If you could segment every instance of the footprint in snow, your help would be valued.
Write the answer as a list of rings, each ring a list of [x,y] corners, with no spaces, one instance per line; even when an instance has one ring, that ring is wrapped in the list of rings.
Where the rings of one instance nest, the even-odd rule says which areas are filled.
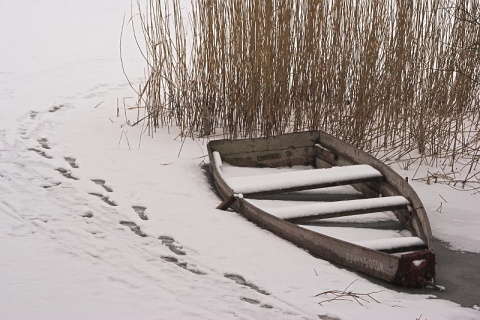
[[[117,206],[117,204],[113,201],[111,200],[107,197],[101,194],[93,192],[88,193],[99,198],[107,204],[111,206]]]
[[[139,216],[142,220],[148,220],[148,218],[145,214],[145,210],[148,208],[141,206],[132,206],[132,207],[134,210]]]
[[[29,151],[31,151],[35,152],[41,156],[48,159],[52,159],[52,157],[46,154],[47,153],[43,151],[35,148],[28,148]]]
[[[340,320],[342,319],[332,316],[327,315],[329,314],[325,314],[323,315],[318,315],[319,319],[322,320]]]
[[[229,279],[234,281],[238,284],[249,287],[250,288],[264,295],[271,295],[268,292],[262,289],[261,289],[257,286],[256,285],[246,281],[242,276],[235,274],[231,274],[227,273],[223,275]]]
[[[272,309],[273,309],[273,307],[267,304],[260,304],[260,300],[259,302],[258,300],[245,297],[241,297],[241,300],[248,303],[256,305],[260,305],[261,308]]]
[[[66,106],[62,104],[59,105],[56,105],[51,107],[49,110],[50,113],[56,112],[57,111]]]
[[[86,213],[82,215],[82,217],[87,218],[91,218],[93,217],[93,213],[89,211],[87,212]]]
[[[70,171],[66,169],[62,168],[56,168],[58,169],[54,169],[59,172],[65,177],[69,179],[75,180],[79,180],[78,178],[74,177]]]
[[[193,273],[199,275],[206,275],[206,273],[200,270],[193,268],[186,263],[187,262],[182,262],[177,259],[177,258],[169,256],[163,256],[161,257],[164,261],[168,262],[173,263],[180,267]]]
[[[107,192],[114,192],[112,191],[114,190],[106,185],[106,181],[101,179],[91,179],[95,184],[99,185],[104,188]]]
[[[183,251],[181,246],[175,243],[175,241],[172,237],[166,236],[160,236],[159,239],[161,240],[162,244],[166,246],[174,253],[178,255],[186,255],[185,251]]]
[[[20,135],[22,139],[27,140],[28,138],[27,134],[27,130],[24,128],[20,128]]]
[[[38,112],[36,111],[32,111],[34,110],[30,111],[29,116],[30,114],[30,119],[33,119],[31,120],[35,119],[38,114]]]
[[[135,233],[137,235],[141,237],[147,237],[147,235],[141,231],[140,227],[133,222],[127,221],[120,221],[120,223],[121,225],[129,227],[131,231]]]
[[[60,182],[52,182],[48,185],[43,185],[42,188],[47,189],[58,186],[62,183]]]
[[[72,157],[64,157],[64,158],[67,162],[72,168],[79,168],[79,167],[76,163],[76,159]]]
[[[40,144],[42,148],[47,149],[51,149],[48,143],[48,139],[46,138],[42,138],[37,141],[40,143]]]

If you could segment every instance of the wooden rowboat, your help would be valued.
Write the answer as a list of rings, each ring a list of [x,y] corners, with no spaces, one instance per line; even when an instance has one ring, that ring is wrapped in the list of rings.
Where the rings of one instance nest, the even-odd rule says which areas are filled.
[[[419,198],[408,182],[382,162],[354,147],[322,131],[311,131],[280,135],[275,137],[235,140],[218,140],[209,142],[208,149],[211,170],[216,187],[224,200],[217,208],[225,210],[230,207],[251,221],[317,256],[332,262],[389,282],[408,287],[420,287],[433,282],[435,273],[435,257],[431,231],[427,215]],[[394,229],[389,229],[384,225],[399,225]]]

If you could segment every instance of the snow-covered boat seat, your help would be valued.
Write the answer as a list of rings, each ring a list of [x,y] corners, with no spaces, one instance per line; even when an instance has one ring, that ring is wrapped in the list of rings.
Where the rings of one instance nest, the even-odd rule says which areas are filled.
[[[404,208],[411,203],[403,196],[393,196],[391,197],[383,197],[331,202],[313,202],[283,201],[261,200],[251,199],[247,200],[257,207],[279,218],[296,222],[330,218],[383,211],[387,211]]]
[[[425,243],[420,238],[416,237],[398,237],[396,238],[392,238],[371,240],[367,240],[354,242],[355,244],[375,250],[382,251],[398,251],[411,249],[419,247],[426,247]]]
[[[360,164],[349,166],[335,167],[324,169],[315,169],[291,172],[272,173],[260,175],[236,177],[223,177],[228,184],[237,194],[247,194],[274,191],[286,191],[301,190],[334,186],[339,185],[344,185],[359,182],[384,179],[382,175],[379,171],[368,165]],[[221,170],[221,158],[217,151],[215,158],[215,165]]]

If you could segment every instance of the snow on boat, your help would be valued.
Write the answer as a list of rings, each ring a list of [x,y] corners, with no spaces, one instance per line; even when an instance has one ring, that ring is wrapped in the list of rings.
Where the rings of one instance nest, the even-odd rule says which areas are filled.
[[[382,162],[354,147],[322,131],[311,131],[264,138],[234,140],[218,140],[209,142],[208,150],[212,175],[218,190],[224,200],[217,208],[225,210],[231,207],[251,221],[319,257],[380,279],[403,286],[420,287],[433,282],[435,274],[435,257],[431,231],[427,215],[419,198],[408,182]],[[396,228],[377,227],[382,223]]]

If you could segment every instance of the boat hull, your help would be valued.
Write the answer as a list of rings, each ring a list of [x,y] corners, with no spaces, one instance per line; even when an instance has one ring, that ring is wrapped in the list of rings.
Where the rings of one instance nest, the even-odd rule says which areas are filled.
[[[211,172],[217,188],[223,199],[230,200],[233,209],[260,227],[266,229],[319,257],[352,269],[395,284],[411,287],[418,287],[433,281],[435,272],[435,257],[428,218],[419,198],[407,182],[382,162],[346,143],[322,131],[310,131],[282,135],[274,137],[238,140],[223,140],[211,141],[208,145]],[[410,210],[393,210],[396,216],[412,234],[422,239],[427,244],[427,249],[401,255],[394,255],[364,247],[303,228],[260,209],[241,197],[236,198],[234,190],[227,184],[214,159],[213,152],[218,152],[224,161],[232,165],[243,167],[281,167],[297,165],[312,165],[318,168],[356,164],[368,164],[382,173],[384,181],[367,184],[358,184],[352,185],[365,194],[371,196],[379,196],[402,195],[412,203]]]

